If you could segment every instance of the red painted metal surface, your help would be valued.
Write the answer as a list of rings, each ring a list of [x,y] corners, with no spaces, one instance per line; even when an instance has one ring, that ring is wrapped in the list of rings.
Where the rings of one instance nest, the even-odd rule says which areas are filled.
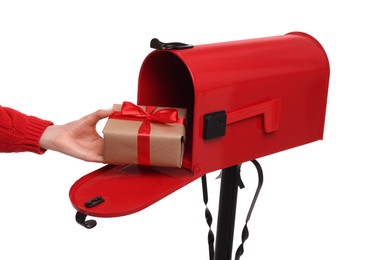
[[[329,77],[329,64],[328,59],[321,45],[312,37],[304,33],[297,32],[279,36],[195,46],[191,49],[177,50],[158,50],[151,53],[144,61],[140,72],[138,88],[138,104],[187,107],[193,117],[189,118],[192,131],[189,130],[188,147],[185,158],[190,166],[190,170],[203,174],[322,139],[324,126]],[[227,126],[225,136],[211,140],[202,139],[203,125],[203,118],[205,114],[223,110],[227,113],[234,113],[275,99],[280,101],[278,130],[268,133],[264,130],[262,113],[251,118],[245,118]]]
[[[70,190],[69,195],[74,207],[83,214],[99,217],[113,217],[122,216],[134,213],[147,207],[177,190],[199,177],[194,175],[188,170],[179,168],[157,167],[145,167],[134,165],[123,165],[119,166],[113,165],[108,165],[104,167],[84,176],[73,185]],[[85,202],[94,198],[100,196],[106,201],[92,208],[85,207]]]
[[[294,32],[286,35],[221,43],[198,45],[190,49],[176,50],[157,50],[150,53],[143,62],[139,76],[138,89],[138,104],[172,107],[186,107],[188,112],[186,150],[182,169],[138,167],[134,165],[116,166],[108,165],[83,177],[72,186],[69,196],[74,207],[84,214],[101,217],[112,217],[130,214],[145,208],[207,173],[322,139],[324,127],[329,77],[329,64],[328,59],[321,45],[312,37],[304,33]],[[226,135],[208,140],[203,139],[203,125],[204,115],[224,110],[227,115]],[[96,196],[102,196],[106,201],[92,208],[86,208],[84,203]]]

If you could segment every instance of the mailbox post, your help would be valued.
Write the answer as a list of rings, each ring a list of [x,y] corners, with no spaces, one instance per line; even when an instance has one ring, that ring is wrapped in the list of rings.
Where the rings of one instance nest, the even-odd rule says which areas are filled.
[[[240,173],[241,164],[224,169],[222,172],[219,203],[218,220],[216,240],[215,255],[215,260],[231,260],[232,251],[233,245],[234,229],[236,213],[236,208],[238,188],[239,184],[238,182]]]

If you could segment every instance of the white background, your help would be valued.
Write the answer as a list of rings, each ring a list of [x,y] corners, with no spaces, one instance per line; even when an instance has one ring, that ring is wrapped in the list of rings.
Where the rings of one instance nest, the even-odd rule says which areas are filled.
[[[61,124],[79,118],[100,108],[109,108],[113,103],[136,100],[138,74],[142,60],[150,53],[149,42],[154,36],[163,41],[179,41],[198,44],[280,35],[293,31],[302,31],[310,34],[320,41],[329,56],[331,74],[324,140],[259,159],[265,173],[265,182],[249,225],[250,237],[245,246],[244,259],[368,259],[368,193],[367,148],[368,142],[367,103],[367,14],[362,1],[293,1],[289,0],[227,1],[188,0],[184,1],[67,1],[14,1],[0,1],[0,104]],[[29,153],[0,154],[0,259],[208,259],[207,236],[208,229],[205,219],[200,180],[194,182],[141,212],[126,217],[97,219],[98,226],[90,231],[83,228],[74,221],[75,210],[71,205],[68,195],[69,189],[78,178],[104,165],[85,162],[50,151],[41,156]],[[234,241],[235,248],[239,245],[241,229],[256,185],[255,170],[246,162],[241,171],[247,189],[239,191],[238,210]],[[218,172],[208,174],[210,206],[215,221],[217,217],[218,190],[221,182],[216,179]],[[216,231],[216,220],[212,227]]]

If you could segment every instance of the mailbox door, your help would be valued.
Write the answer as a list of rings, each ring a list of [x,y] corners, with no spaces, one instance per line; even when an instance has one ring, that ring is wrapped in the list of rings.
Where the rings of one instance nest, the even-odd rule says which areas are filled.
[[[184,186],[198,178],[200,176],[192,174],[190,171],[182,168],[152,167],[132,165],[107,165],[84,176],[74,183],[69,192],[69,196],[73,206],[77,211],[89,216],[102,217],[116,217],[131,214],[139,211],[151,205]],[[90,203],[95,200],[98,203]]]

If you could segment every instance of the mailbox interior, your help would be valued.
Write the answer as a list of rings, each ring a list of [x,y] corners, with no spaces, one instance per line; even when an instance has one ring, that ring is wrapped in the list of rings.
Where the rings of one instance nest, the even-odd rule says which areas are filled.
[[[139,78],[138,99],[138,105],[149,105],[169,107],[187,108],[186,134],[185,149],[182,167],[192,171],[192,148],[193,126],[194,100],[195,97],[192,77],[188,69],[181,59],[172,52],[160,51],[150,54],[150,58],[145,61],[142,66]]]

